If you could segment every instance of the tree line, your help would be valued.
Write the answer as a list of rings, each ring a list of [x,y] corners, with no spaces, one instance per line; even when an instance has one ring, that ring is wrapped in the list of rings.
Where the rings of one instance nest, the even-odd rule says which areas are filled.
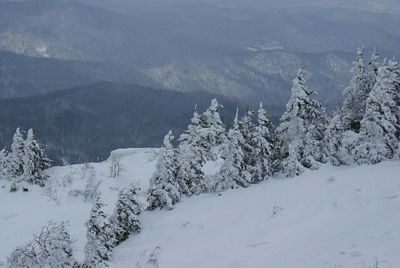
[[[273,127],[262,104],[256,113],[248,109],[239,119],[238,110],[231,128],[227,131],[219,115],[220,106],[217,100],[212,100],[211,105],[202,115],[196,109],[187,130],[179,137],[177,147],[172,146],[174,137],[171,131],[165,136],[154,174],[151,179],[148,201],[150,209],[163,208],[171,208],[184,197],[210,192],[220,192],[229,189],[244,187],[263,181],[274,175],[294,176],[299,175],[308,169],[315,170],[327,162],[334,165],[373,164],[386,160],[400,158],[400,66],[395,60],[382,60],[375,50],[367,64],[365,58],[363,48],[359,48],[353,65],[350,85],[345,89],[343,106],[330,117],[322,104],[313,98],[314,91],[307,86],[309,74],[301,67],[293,81],[290,98],[277,128]],[[208,161],[216,161],[220,157],[223,161],[217,175],[209,176],[204,175],[204,167]]]

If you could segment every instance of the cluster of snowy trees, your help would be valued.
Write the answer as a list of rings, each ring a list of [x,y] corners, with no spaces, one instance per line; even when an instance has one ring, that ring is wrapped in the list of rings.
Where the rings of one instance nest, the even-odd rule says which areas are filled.
[[[260,103],[257,116],[257,124],[253,123],[253,112],[249,111],[240,118],[237,110],[232,128],[227,131],[221,119],[219,112],[220,105],[217,100],[213,99],[209,108],[200,115],[196,109],[187,130],[180,136],[178,147],[173,146],[174,137],[171,131],[165,136],[156,166],[156,170],[151,179],[148,200],[148,209],[163,208],[171,209],[184,196],[190,196],[212,191],[218,192],[238,187],[245,187],[263,180],[273,174],[273,165],[276,143],[271,122],[266,115],[266,111]],[[224,159],[218,176],[210,178],[204,174],[204,167],[207,162]]]
[[[336,165],[365,164],[373,164],[384,160],[398,158],[400,154],[400,68],[395,60],[381,60],[375,51],[368,64],[365,63],[364,50],[360,48],[353,66],[351,84],[344,90],[344,102],[342,108],[331,117],[326,112],[322,104],[313,98],[314,91],[307,86],[308,73],[301,67],[293,81],[290,98],[278,126],[274,129],[262,104],[258,110],[256,119],[253,111],[248,111],[240,118],[238,112],[231,127],[227,132],[219,114],[220,106],[216,99],[212,100],[211,105],[204,113],[200,114],[195,110],[187,130],[180,136],[178,145],[174,148],[173,143],[174,136],[171,131],[165,136],[154,174],[151,179],[148,197],[149,209],[163,208],[172,209],[183,197],[208,192],[219,192],[229,189],[248,186],[262,181],[275,174],[290,176],[300,175],[305,169],[318,169],[324,162]],[[217,175],[208,177],[203,173],[206,162],[223,160]]]
[[[99,196],[98,197],[90,213],[89,219],[86,224],[87,230],[87,242],[84,249],[85,255],[85,259],[79,267],[86,268],[107,267],[114,248],[129,237],[130,233],[137,233],[141,231],[141,224],[139,217],[142,212],[141,206],[138,200],[138,193],[139,189],[135,185],[132,185],[120,191],[118,199],[113,212],[110,216],[106,215],[103,209],[104,205]]]
[[[42,186],[44,186],[48,176],[43,171],[51,166],[51,161],[47,156],[43,148],[35,138],[33,130],[29,128],[25,139],[19,128],[17,128],[13,138],[10,150],[2,149],[0,152],[0,177],[3,178],[14,181],[16,183],[24,181]],[[16,184],[13,185],[15,191]]]
[[[140,232],[141,226],[139,219],[142,210],[137,198],[139,189],[133,185],[131,185],[121,191],[113,213],[108,217],[104,211],[104,205],[99,196],[90,213],[88,221],[86,222],[87,232],[86,236],[87,240],[84,250],[85,258],[81,264],[73,257],[73,242],[64,222],[58,223],[51,222],[43,228],[40,234],[34,236],[34,240],[23,246],[17,248],[12,252],[7,261],[7,267],[13,268],[28,267],[63,267],[90,268],[107,267],[114,248],[129,237],[130,234]]]

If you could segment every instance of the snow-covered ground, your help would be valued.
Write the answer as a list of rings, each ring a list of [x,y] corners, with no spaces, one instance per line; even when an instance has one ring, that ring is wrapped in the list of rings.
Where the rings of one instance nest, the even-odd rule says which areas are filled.
[[[146,212],[141,216],[143,231],[116,248],[110,267],[209,268],[258,268],[274,267],[285,268],[369,268],[378,263],[379,268],[400,267],[400,162],[394,161],[373,166],[351,167],[334,167],[326,166],[317,171],[309,171],[301,176],[293,178],[275,178],[249,188],[233,190],[219,195],[207,194],[183,200],[174,210]],[[29,192],[8,193],[9,183],[0,180],[0,260],[4,260],[14,247],[21,245],[32,238],[48,220],[69,220],[71,235],[76,239],[75,250],[78,259],[82,259],[85,240],[85,225],[92,203],[84,201],[80,193],[91,179],[93,185],[100,181],[99,188],[110,212],[117,197],[118,190],[132,182],[139,184],[142,188],[143,198],[154,168],[156,149],[129,149],[114,151],[113,156],[121,158],[123,169],[119,178],[109,177],[111,161],[101,163],[52,168],[49,172],[51,177],[49,185],[44,189],[31,186]]]

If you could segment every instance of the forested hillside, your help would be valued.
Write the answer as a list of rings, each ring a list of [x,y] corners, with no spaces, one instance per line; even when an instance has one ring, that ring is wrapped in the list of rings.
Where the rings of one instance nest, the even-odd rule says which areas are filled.
[[[0,101],[0,143],[3,147],[8,145],[16,128],[27,131],[30,127],[36,130],[38,139],[46,146],[49,155],[57,164],[68,163],[80,163],[88,161],[99,161],[107,158],[111,150],[123,147],[158,147],[166,131],[170,128],[179,133],[183,131],[196,104],[200,108],[206,107],[213,95],[202,92],[183,93],[158,89],[154,89],[133,85],[102,82],[58,91],[37,96]],[[228,122],[234,115],[234,111],[237,104],[225,98],[223,113],[224,121]]]

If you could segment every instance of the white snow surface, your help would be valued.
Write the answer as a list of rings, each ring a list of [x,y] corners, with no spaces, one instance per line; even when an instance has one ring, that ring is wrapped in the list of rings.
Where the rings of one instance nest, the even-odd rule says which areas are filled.
[[[303,175],[292,178],[274,178],[248,188],[228,191],[219,195],[207,194],[185,199],[172,210],[144,212],[141,217],[143,230],[116,248],[110,267],[158,268],[270,268],[372,268],[377,263],[379,268],[400,268],[400,161],[389,161],[377,165],[356,167],[343,166],[337,167],[325,166],[316,171],[307,171]],[[70,222],[69,230],[75,241],[75,256],[82,261],[86,230],[84,225],[89,215],[93,202],[84,202],[83,197],[72,194],[84,188],[88,180],[99,181],[103,199],[108,204],[106,213],[112,212],[119,190],[131,183],[135,183],[142,188],[141,198],[144,202],[149,180],[154,169],[157,149],[125,149],[114,151],[112,155],[120,159],[123,168],[118,178],[110,178],[110,160],[101,163],[56,167],[49,170],[50,180],[45,188],[29,186],[29,192],[9,193],[10,182],[0,180],[0,261],[4,261],[14,248],[27,242],[50,220],[65,220]],[[207,169],[217,168],[218,164],[210,164]]]

